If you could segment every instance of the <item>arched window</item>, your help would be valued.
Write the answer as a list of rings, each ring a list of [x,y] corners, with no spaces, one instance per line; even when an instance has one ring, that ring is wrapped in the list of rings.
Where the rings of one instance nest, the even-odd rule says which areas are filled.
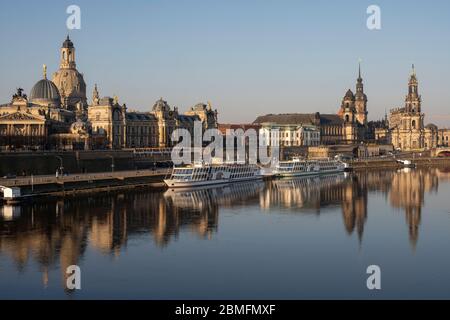
[[[345,117],[345,121],[348,122],[349,122],[349,115],[346,115]]]
[[[416,129],[416,122],[417,121],[413,120],[411,125],[413,129]]]

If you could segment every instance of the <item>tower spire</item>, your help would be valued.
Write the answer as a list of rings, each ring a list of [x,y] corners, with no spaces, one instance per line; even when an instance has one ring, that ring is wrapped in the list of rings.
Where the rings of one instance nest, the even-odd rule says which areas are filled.
[[[47,79],[47,67],[44,63],[43,65],[43,78],[46,79]]]
[[[97,84],[95,84],[93,92],[93,98],[92,98],[94,105],[98,105],[100,100],[99,96],[99,92],[98,89]]]
[[[358,122],[362,125],[366,125],[367,121],[367,97],[364,93],[364,86],[362,77],[361,72],[361,59],[359,59],[358,64],[358,77],[356,85],[355,104],[356,111],[357,113],[356,117]]]
[[[358,62],[359,68],[358,72],[359,78],[360,80],[361,78],[361,61],[363,60],[359,59],[359,64]]]

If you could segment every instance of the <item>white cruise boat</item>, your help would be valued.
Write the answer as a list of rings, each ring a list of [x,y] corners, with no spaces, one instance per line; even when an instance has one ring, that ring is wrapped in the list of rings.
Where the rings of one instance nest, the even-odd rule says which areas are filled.
[[[319,169],[319,174],[324,174],[335,173],[344,172],[349,166],[345,163],[338,160],[323,159],[321,160],[316,160],[315,162]]]
[[[275,171],[275,175],[281,177],[304,176],[311,176],[323,174],[343,172],[347,169],[348,165],[340,161],[327,159],[311,160],[301,159],[295,158],[290,161],[280,161],[276,167]]]
[[[292,159],[294,160],[286,161],[281,161],[278,163],[274,172],[276,176],[282,177],[303,176],[310,176],[319,174],[319,167],[317,166],[315,161],[310,161],[297,158]]]
[[[197,164],[186,166],[174,167],[170,178],[164,180],[165,184],[171,189],[176,188],[187,188],[200,186],[217,185],[243,181],[258,180],[262,179],[263,177],[258,166],[254,164],[226,163],[213,164]]]

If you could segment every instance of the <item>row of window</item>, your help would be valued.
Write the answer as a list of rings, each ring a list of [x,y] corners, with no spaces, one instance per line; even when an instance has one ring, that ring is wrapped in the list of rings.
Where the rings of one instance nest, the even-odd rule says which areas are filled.
[[[231,178],[233,179],[250,178],[254,176],[254,172],[252,170],[251,172],[237,173],[235,173],[231,174]]]
[[[324,135],[342,135],[342,127],[336,126],[323,126],[325,127],[321,127],[321,134]]]
[[[275,138],[288,138],[292,137],[301,138],[301,137],[314,138],[320,139],[320,133],[318,132],[308,132],[306,131],[301,133],[297,132],[283,131],[277,133],[279,134],[273,133],[271,132],[273,131],[269,131],[268,136],[270,138],[274,137]]]
[[[320,134],[317,132],[301,132],[303,133],[295,132],[291,132],[287,131],[289,132],[282,132],[278,135],[281,137],[285,137],[287,138],[291,137],[295,137],[294,136],[298,138],[301,137],[307,137],[316,138],[320,138]]]
[[[289,141],[280,141],[280,145],[283,146],[316,146],[320,145],[320,141],[318,140],[307,140],[302,143],[301,142]]]
[[[130,134],[156,134],[158,130],[157,127],[139,126],[127,126],[127,133]]]

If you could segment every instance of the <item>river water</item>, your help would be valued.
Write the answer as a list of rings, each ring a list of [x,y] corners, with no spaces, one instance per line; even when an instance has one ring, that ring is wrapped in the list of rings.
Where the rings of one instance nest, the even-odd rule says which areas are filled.
[[[146,190],[53,199],[38,200],[21,206],[3,206],[0,211],[0,298],[78,299],[363,299],[450,298],[450,168],[430,168],[360,172],[311,178],[282,179],[257,183],[241,183],[224,187],[177,192],[158,192]],[[67,267],[71,265],[79,265],[81,272],[81,290],[67,290]],[[379,266],[381,290],[368,290],[367,285],[367,268],[370,264]]]

